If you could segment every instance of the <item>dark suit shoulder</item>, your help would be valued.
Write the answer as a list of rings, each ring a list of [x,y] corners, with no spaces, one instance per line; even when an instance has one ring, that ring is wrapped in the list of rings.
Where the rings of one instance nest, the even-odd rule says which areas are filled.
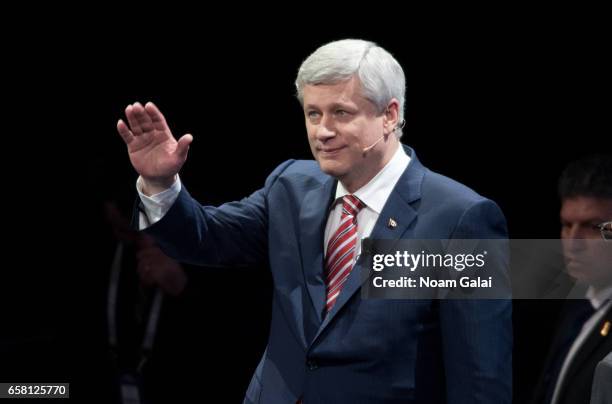
[[[275,171],[278,171],[281,166],[283,171],[279,175],[279,180],[286,181],[298,184],[302,184],[307,183],[313,185],[318,185],[323,183],[330,179],[330,177],[321,171],[317,162],[313,160],[288,160],[280,165]]]
[[[421,191],[421,211],[425,210],[440,223],[446,223],[448,227],[447,231],[454,238],[495,238],[507,236],[507,227],[504,215],[499,207],[495,202],[480,195],[469,187],[447,177],[431,171],[427,171],[424,176]]]
[[[487,199],[482,196],[469,187],[450,178],[432,171],[428,169],[423,179],[422,190],[422,196],[439,198],[440,202],[444,202],[462,209],[466,209]]]
[[[318,163],[314,160],[291,160],[290,159],[291,163],[283,173],[284,176],[307,176],[312,177],[323,180],[329,178],[329,177],[320,170]]]

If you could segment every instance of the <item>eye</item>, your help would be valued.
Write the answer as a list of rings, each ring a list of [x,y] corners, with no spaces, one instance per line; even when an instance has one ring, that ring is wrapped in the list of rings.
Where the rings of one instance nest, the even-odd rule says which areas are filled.
[[[341,116],[345,116],[349,114],[348,111],[342,110],[343,109],[339,109],[337,110],[336,111],[336,115]]]

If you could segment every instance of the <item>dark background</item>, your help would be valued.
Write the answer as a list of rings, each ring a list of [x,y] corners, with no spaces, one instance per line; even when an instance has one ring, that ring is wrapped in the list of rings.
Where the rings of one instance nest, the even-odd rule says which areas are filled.
[[[70,381],[74,400],[107,402],[111,384],[107,362],[104,308],[113,241],[99,204],[101,195],[113,195],[128,215],[135,194],[135,176],[115,127],[127,103],[153,101],[159,106],[177,137],[188,132],[195,138],[181,176],[191,193],[203,203],[216,204],[246,196],[261,186],[270,170],[288,158],[310,158],[300,107],[294,95],[293,79],[302,60],[324,42],[353,36],[378,42],[398,59],[407,76],[405,143],[413,147],[425,166],[460,181],[499,203],[508,220],[511,238],[557,238],[559,230],[556,179],[566,163],[582,155],[609,149],[609,88],[600,25],[586,17],[520,13],[482,19],[466,11],[470,18],[430,15],[427,24],[411,13],[379,29],[360,19],[347,19],[343,25],[319,16],[305,23],[271,20],[240,24],[230,18],[220,21],[222,28],[212,28],[210,15],[197,24],[183,23],[177,28],[160,23],[142,29],[121,18],[109,18],[99,25],[82,22],[64,31],[59,24],[9,47],[4,134],[5,234],[0,335],[0,381]],[[212,271],[192,277],[202,293],[191,301],[171,302],[162,338],[158,380],[203,398],[218,395],[218,402],[239,402],[265,345],[269,320],[270,278],[264,267],[252,270]],[[522,403],[532,387],[547,346],[557,307],[549,302],[522,302],[515,304],[515,402]]]

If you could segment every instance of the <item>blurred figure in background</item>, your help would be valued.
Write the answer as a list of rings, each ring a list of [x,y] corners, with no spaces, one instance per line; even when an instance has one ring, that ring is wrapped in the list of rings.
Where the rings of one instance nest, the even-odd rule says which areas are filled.
[[[135,191],[132,187],[121,189],[116,186],[118,177],[124,176],[107,162],[98,160],[93,179],[98,185],[96,223],[90,223],[95,230],[89,254],[98,276],[90,283],[100,283],[96,291],[90,290],[97,302],[96,314],[92,317],[97,333],[89,338],[92,342],[86,345],[96,352],[95,359],[84,357],[82,368],[86,374],[95,375],[95,385],[87,388],[105,395],[99,401],[108,404],[134,402],[145,404],[168,403],[188,403],[201,394],[202,387],[212,396],[221,395],[230,402],[239,402],[242,398],[265,342],[267,329],[266,318],[252,316],[269,304],[269,280],[252,268],[236,269],[245,281],[245,286],[235,285],[236,290],[243,288],[243,302],[225,303],[223,311],[218,310],[219,297],[224,293],[218,286],[223,272],[215,268],[202,268],[179,263],[165,255],[148,235],[134,230],[127,212],[131,212]],[[215,373],[202,378],[201,367],[211,363],[215,365]]]
[[[570,164],[563,172],[559,181],[559,193],[561,201],[561,237],[567,271],[577,284],[585,286],[584,299],[568,300],[560,315],[558,326],[539,382],[533,398],[533,404],[589,404],[595,366],[612,350],[612,333],[610,329],[612,320],[612,233],[611,229],[612,215],[612,155],[598,155],[581,159]]]

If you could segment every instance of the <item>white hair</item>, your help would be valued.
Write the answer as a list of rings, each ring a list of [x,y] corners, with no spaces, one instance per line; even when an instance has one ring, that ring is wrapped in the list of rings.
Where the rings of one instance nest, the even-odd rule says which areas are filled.
[[[399,122],[395,132],[398,138],[403,134],[401,128],[404,117],[405,85],[405,78],[403,70],[395,58],[386,50],[372,42],[353,39],[346,39],[328,43],[315,50],[300,66],[295,83],[297,90],[297,98],[303,106],[303,89],[305,85],[334,84],[348,80],[356,74],[360,82],[364,97],[373,103],[377,107],[379,114],[384,112],[392,98],[399,100]]]

